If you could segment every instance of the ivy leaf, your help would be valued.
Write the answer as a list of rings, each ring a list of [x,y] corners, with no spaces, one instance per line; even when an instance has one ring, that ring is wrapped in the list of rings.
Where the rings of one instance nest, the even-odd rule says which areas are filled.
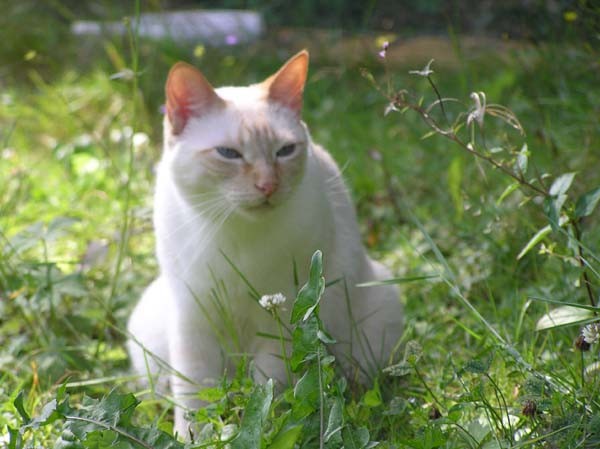
[[[597,205],[600,200],[600,187],[592,190],[581,196],[577,201],[575,211],[575,217],[580,218],[588,216],[592,214]]]
[[[268,415],[273,398],[273,380],[270,379],[265,385],[257,385],[253,391],[247,404],[244,413],[241,423],[240,430],[237,436],[231,443],[231,449],[260,449],[264,423]]]
[[[322,253],[318,249],[313,255],[311,261],[309,279],[307,283],[300,290],[294,303],[290,323],[294,324],[301,320],[307,320],[319,303],[325,287],[325,282],[322,273]]]

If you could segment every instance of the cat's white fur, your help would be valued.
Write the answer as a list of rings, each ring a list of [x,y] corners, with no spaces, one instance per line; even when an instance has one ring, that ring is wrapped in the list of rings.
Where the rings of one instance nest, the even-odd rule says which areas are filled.
[[[340,363],[352,374],[353,367],[366,371],[387,362],[402,332],[402,309],[395,286],[359,287],[355,284],[392,277],[387,269],[368,257],[361,242],[355,211],[337,165],[323,148],[313,143],[306,126],[300,119],[301,98],[309,55],[302,51],[266,82],[246,87],[213,88],[189,66],[181,66],[167,83],[168,114],[165,120],[165,148],[158,167],[154,206],[154,220],[160,276],[147,288],[127,324],[131,335],[129,349],[134,369],[141,374],[157,374],[161,365],[170,367],[170,390],[178,402],[187,408],[198,404],[190,396],[205,382],[219,378],[226,370],[231,371],[236,355],[247,354],[254,359],[257,375],[285,380],[279,341],[256,334],[279,334],[274,318],[252,299],[240,273],[262,294],[281,292],[289,299],[281,316],[287,323],[295,294],[294,263],[301,283],[306,280],[310,257],[317,248],[324,253],[324,272],[327,281],[343,279],[327,288],[321,303],[321,318],[337,342],[333,349]],[[175,430],[187,435],[187,426],[182,407],[176,407]],[[216,151],[217,146],[237,149],[243,158],[226,159]],[[295,144],[294,154],[279,158],[276,152],[289,143]]]

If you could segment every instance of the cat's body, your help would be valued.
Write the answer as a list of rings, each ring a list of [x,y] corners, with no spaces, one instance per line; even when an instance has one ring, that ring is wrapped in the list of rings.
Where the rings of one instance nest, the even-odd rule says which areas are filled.
[[[280,343],[263,335],[279,333],[273,316],[252,299],[241,273],[260,294],[283,293],[290,301],[280,315],[286,323],[295,293],[294,269],[301,283],[305,281],[311,255],[318,249],[323,250],[326,281],[344,279],[327,288],[321,303],[321,318],[337,342],[334,351],[343,366],[352,367],[351,357],[365,370],[388,359],[402,331],[402,309],[394,286],[359,288],[356,283],[391,277],[384,267],[368,258],[362,245],[355,212],[337,166],[326,151],[314,144],[305,125],[299,120],[308,56],[304,51],[289,61],[279,72],[261,84],[240,88],[213,89],[191,66],[176,65],[167,82],[167,116],[165,120],[165,149],[158,168],[154,220],[161,274],[145,292],[127,326],[134,337],[129,346],[134,368],[142,374],[159,370],[156,363],[144,350],[155,355],[179,373],[170,375],[170,387],[176,399],[189,406],[195,403],[184,395],[195,392],[204,381],[219,378],[232,364],[231,354],[247,354],[255,360],[257,374],[285,380]],[[176,412],[176,430],[185,434],[186,422],[179,407]]]

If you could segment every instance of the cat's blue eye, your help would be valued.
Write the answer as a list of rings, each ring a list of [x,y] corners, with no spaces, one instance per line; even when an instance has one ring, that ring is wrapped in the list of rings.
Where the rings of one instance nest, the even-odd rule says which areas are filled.
[[[289,144],[284,146],[276,152],[277,157],[284,157],[289,156],[294,153],[294,152],[296,148],[295,144]]]
[[[226,147],[220,147],[220,146],[215,148],[218,153],[222,156],[227,159],[237,159],[242,158],[242,157],[241,153],[236,150],[232,148]]]

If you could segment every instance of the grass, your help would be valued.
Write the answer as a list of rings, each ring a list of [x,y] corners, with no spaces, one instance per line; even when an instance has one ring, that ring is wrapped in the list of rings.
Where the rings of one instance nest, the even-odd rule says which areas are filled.
[[[516,257],[533,235],[549,221],[539,200],[521,190],[497,202],[511,180],[437,135],[421,139],[429,130],[417,114],[382,114],[388,102],[359,71],[366,66],[379,83],[418,92],[427,103],[435,98],[426,78],[408,75],[408,70],[423,67],[431,55],[416,55],[409,64],[391,58],[384,68],[374,46],[358,63],[343,64],[344,55],[320,47],[313,58],[303,114],[316,141],[326,146],[342,166],[356,202],[366,246],[401,277],[443,273],[447,282],[431,279],[402,284],[407,323],[403,359],[368,387],[347,386],[326,357],[326,345],[313,343],[320,365],[299,367],[296,386],[318,402],[301,402],[291,389],[274,393],[268,385],[255,386],[242,362],[234,378],[200,394],[212,404],[198,413],[209,439],[241,431],[247,448],[253,447],[251,429],[258,430],[264,447],[291,447],[302,439],[302,447],[316,447],[331,433],[329,447],[368,447],[369,441],[381,441],[380,447],[595,447],[600,441],[600,416],[597,344],[585,353],[572,346],[581,329],[573,325],[536,332],[536,322],[554,306],[534,297],[589,305],[575,254],[574,240],[558,230],[518,261]],[[6,68],[0,104],[0,438],[8,441],[8,428],[21,429],[24,447],[96,447],[108,447],[119,436],[119,446],[177,447],[167,435],[172,422],[170,401],[139,392],[129,373],[123,331],[131,307],[156,272],[150,221],[153,166],[160,154],[162,86],[169,66],[180,58],[198,64],[216,85],[254,82],[265,77],[297,48],[276,51],[269,40],[248,48],[186,48],[167,43],[110,40],[79,61],[75,45],[67,49],[72,61],[59,68],[50,50]],[[485,91],[489,102],[507,105],[517,114],[527,134],[525,138],[486,118],[487,146],[528,143],[530,173],[548,173],[548,187],[562,173],[577,172],[568,194],[574,200],[598,186],[600,127],[598,123],[597,50],[575,43],[518,47],[506,52],[458,52],[455,61],[434,65],[434,79],[441,93],[469,104],[470,91]],[[598,298],[598,210],[579,221],[596,302]],[[134,65],[133,56],[140,61],[136,81],[110,76]],[[135,402],[129,391],[144,399],[131,418]],[[382,155],[384,165],[371,157],[374,149]],[[9,447],[21,447],[16,432]],[[56,407],[42,408],[56,398]],[[243,414],[243,409],[268,411]]]

